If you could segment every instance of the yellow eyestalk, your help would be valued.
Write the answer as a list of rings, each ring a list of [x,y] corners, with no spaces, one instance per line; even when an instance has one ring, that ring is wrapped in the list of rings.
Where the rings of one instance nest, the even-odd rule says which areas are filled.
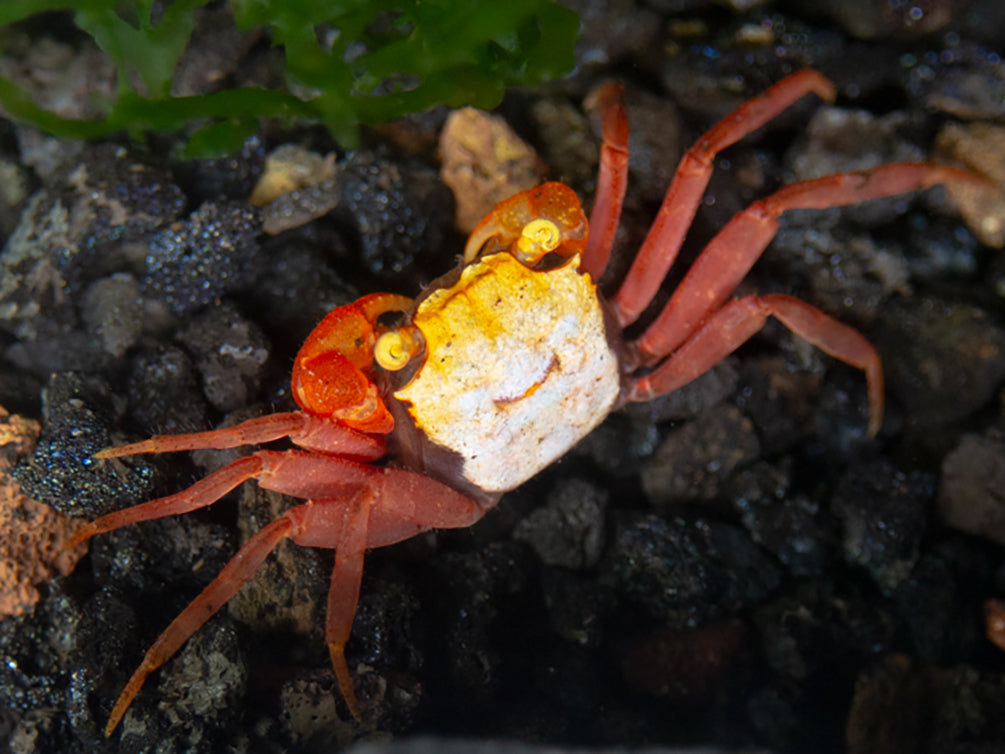
[[[374,358],[381,367],[389,371],[398,371],[405,367],[413,357],[421,351],[424,346],[424,340],[421,332],[416,326],[407,325],[384,333],[378,338],[374,347]]]
[[[524,226],[516,243],[517,251],[515,255],[521,262],[529,266],[536,264],[548,253],[556,249],[562,241],[562,236],[559,227],[553,222],[544,218],[533,220]]]

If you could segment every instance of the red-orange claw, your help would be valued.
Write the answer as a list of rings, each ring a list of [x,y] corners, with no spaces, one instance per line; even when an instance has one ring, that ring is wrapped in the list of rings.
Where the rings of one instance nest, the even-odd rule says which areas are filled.
[[[373,364],[373,346],[376,336],[375,330],[378,318],[383,314],[394,311],[405,311],[411,304],[411,299],[403,296],[379,293],[366,296],[349,305],[339,307],[328,314],[310,334],[298,352],[296,363],[334,352],[338,352],[364,373],[369,373]]]
[[[412,299],[397,294],[383,293],[375,293],[362,297],[353,304],[367,319],[374,328],[380,315],[392,312],[405,312],[412,304]]]
[[[351,428],[366,432],[389,433],[393,428],[393,419],[380,398],[376,387],[363,372],[338,351],[332,351],[308,358],[298,358],[294,368],[291,383],[295,400],[304,410],[316,416],[329,417],[341,421]]]
[[[374,376],[374,347],[381,329],[378,325],[379,316],[387,313],[406,310],[413,303],[408,297],[381,293],[365,296],[352,304],[340,307],[328,314],[309,336],[297,354],[292,375],[292,391],[297,404],[312,416],[334,419],[353,429],[370,433],[390,433],[393,428],[393,420],[372,380]]]
[[[464,250],[464,262],[470,264],[484,247],[489,253],[514,247],[525,235],[525,230],[536,221],[543,221],[553,225],[556,241],[546,249],[567,258],[582,251],[586,243],[588,223],[578,198],[573,190],[561,183],[549,182],[535,188],[521,192],[499,203],[476,227],[469,238]]]

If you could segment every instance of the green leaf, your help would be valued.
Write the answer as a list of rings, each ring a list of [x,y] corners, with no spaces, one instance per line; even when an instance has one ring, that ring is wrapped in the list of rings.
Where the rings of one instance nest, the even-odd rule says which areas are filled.
[[[136,6],[138,26],[134,25],[121,16],[111,5],[80,8],[75,15],[75,23],[94,38],[95,42],[116,64],[119,70],[120,92],[131,91],[128,74],[129,67],[135,68],[151,97],[162,98],[169,96],[172,79],[177,62],[191,35],[194,21],[194,8],[204,4],[210,0],[175,0],[164,12],[155,27],[150,25],[151,3],[145,2]]]
[[[184,148],[179,152],[179,158],[188,160],[221,158],[239,151],[244,141],[254,134],[257,128],[257,121],[253,118],[237,118],[207,125],[192,134]]]
[[[74,11],[74,20],[116,64],[119,77],[119,97],[101,120],[73,120],[42,110],[14,83],[0,79],[0,102],[10,115],[61,136],[93,138],[121,131],[140,136],[145,132],[190,129],[193,122],[202,124],[192,137],[188,149],[191,154],[214,154],[240,144],[261,117],[316,120],[324,123],[343,144],[355,145],[359,123],[374,124],[440,104],[496,107],[508,86],[537,83],[563,74],[573,66],[573,48],[580,24],[573,13],[548,0],[507,0],[501,3],[478,0],[230,0],[236,26],[244,31],[262,26],[284,55],[288,85],[296,92],[246,88],[193,97],[171,96],[172,76],[194,28],[195,11],[209,0],[0,0],[0,25],[21,21],[40,11]],[[143,83],[141,92],[134,85],[137,79]]]

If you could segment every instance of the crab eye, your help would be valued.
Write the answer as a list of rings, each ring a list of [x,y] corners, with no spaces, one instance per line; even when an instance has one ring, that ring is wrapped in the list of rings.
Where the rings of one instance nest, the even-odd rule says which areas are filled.
[[[424,340],[418,328],[413,326],[405,326],[385,333],[378,338],[374,347],[374,358],[381,367],[389,371],[398,371],[405,367],[408,363],[424,346]]]
[[[521,234],[516,243],[517,249],[516,257],[523,263],[529,265],[537,264],[545,255],[558,247],[562,240],[561,232],[558,226],[550,220],[540,218],[527,223],[522,229]]]

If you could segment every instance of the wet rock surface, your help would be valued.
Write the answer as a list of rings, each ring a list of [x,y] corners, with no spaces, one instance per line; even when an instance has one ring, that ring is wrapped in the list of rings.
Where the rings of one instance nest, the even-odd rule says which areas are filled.
[[[78,559],[84,554],[84,547],[67,549],[66,541],[80,525],[80,520],[61,513],[24,495],[10,473],[14,465],[32,451],[39,433],[39,423],[16,415],[12,416],[0,408],[0,554],[0,617],[22,615],[34,606],[42,596],[35,586],[50,581],[57,573],[64,576],[72,572]]]
[[[27,342],[43,341],[75,334],[79,319],[76,303],[82,287],[104,275],[127,266],[143,248],[145,243],[132,244],[160,225],[176,218],[184,208],[184,196],[166,171],[147,155],[121,146],[105,144],[63,161],[26,202],[19,224],[5,240],[0,256],[0,328]]]
[[[248,538],[294,501],[247,485],[207,509],[98,536],[74,573],[37,585],[39,600],[25,615],[0,620],[0,746],[19,752],[251,751],[313,753],[396,737],[520,739],[534,745],[864,752],[997,751],[1005,746],[1000,718],[1005,657],[985,636],[984,602],[1005,596],[1001,498],[1005,314],[997,211],[938,190],[857,208],[793,213],[738,291],[793,294],[861,331],[877,345],[887,372],[887,419],[878,438],[867,438],[863,377],[772,323],[709,374],[670,396],[616,412],[568,456],[510,495],[472,529],[431,533],[368,553],[354,632],[345,650],[362,708],[355,721],[337,693],[323,634],[332,553],[283,543],[239,595],[148,680],[113,737],[102,734],[109,710],[148,646]],[[210,164],[157,159],[133,144],[62,145],[18,125],[5,125],[0,150],[8,179],[0,204],[0,404],[42,422],[38,445],[11,473],[25,495],[85,519],[181,490],[247,449],[93,460],[98,449],[156,434],[198,431],[293,407],[288,382],[293,356],[312,327],[332,308],[376,290],[412,295],[454,266],[464,244],[435,151],[444,111],[366,134],[366,148],[349,153],[316,130],[256,136],[239,153]],[[794,70],[812,65],[834,80],[839,94],[831,106],[808,97],[722,155],[678,264],[653,307],[665,302],[686,265],[734,212],[792,180],[904,159],[956,156],[977,169],[1000,137],[1004,17],[994,0],[912,3],[864,2],[809,13],[798,3],[616,2],[573,3],[585,23],[574,76],[506,98],[500,117],[589,203],[596,185],[597,124],[581,103],[596,83],[624,79],[634,148],[626,208],[605,285],[611,293],[653,218],[676,157],[718,117]],[[270,153],[286,143],[336,160],[334,170],[256,210],[247,201]],[[404,739],[388,750],[423,750]]]
[[[842,522],[844,554],[849,563],[864,567],[882,590],[887,591],[896,587],[910,574],[916,562],[926,520],[926,509],[931,507],[934,477],[921,473],[906,474],[886,462],[853,466],[847,469],[831,500],[832,511]]]
[[[76,373],[61,373],[52,377],[43,395],[43,428],[32,456],[15,467],[13,474],[25,493],[39,500],[45,500],[58,510],[74,515],[93,517],[116,509],[130,500],[150,495],[155,474],[153,466],[141,460],[127,469],[114,464],[99,464],[91,456],[112,444],[113,413],[109,386],[105,383],[89,380]]]
[[[452,195],[432,170],[421,164],[392,162],[383,152],[375,153],[358,151],[348,158],[340,174],[343,202],[349,227],[354,227],[358,235],[356,241],[359,256],[372,274],[392,277],[416,266],[417,257],[439,248],[452,214]]]
[[[939,511],[946,522],[959,530],[988,538],[1005,545],[1005,498],[1001,492],[1005,487],[1005,440],[1000,429],[992,428],[980,435],[971,434],[964,435],[955,449],[946,455],[943,461],[941,482],[938,495]]]
[[[258,247],[257,239],[261,227],[254,209],[241,202],[222,203],[207,202],[185,220],[177,222],[153,235],[150,240],[143,283],[144,292],[152,299],[161,302],[176,315],[191,313],[211,302],[223,294],[237,290],[247,283],[248,271]]]

